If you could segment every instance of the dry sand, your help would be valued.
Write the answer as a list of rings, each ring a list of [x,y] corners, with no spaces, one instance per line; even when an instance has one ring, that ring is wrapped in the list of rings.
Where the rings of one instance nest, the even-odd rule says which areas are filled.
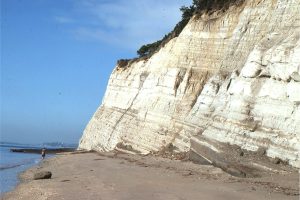
[[[95,153],[65,153],[44,161],[41,165],[30,169],[21,175],[23,182],[13,191],[4,195],[1,199],[6,200],[58,200],[62,199],[67,200],[149,200],[189,200],[191,199],[216,200],[220,199],[225,200],[248,200],[253,199],[257,200],[272,199],[272,200],[299,199],[299,173],[296,171],[283,171],[275,173],[271,173],[267,176],[260,178],[238,178],[230,176],[218,168],[207,165],[197,165],[190,162],[169,159],[151,155],[146,156],[108,153],[103,154]],[[48,170],[53,173],[52,179],[42,180],[32,180],[33,173],[39,171]]]

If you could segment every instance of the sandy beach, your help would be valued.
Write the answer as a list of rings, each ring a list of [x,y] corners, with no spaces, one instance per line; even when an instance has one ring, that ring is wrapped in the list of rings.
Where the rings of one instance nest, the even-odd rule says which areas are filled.
[[[292,171],[287,171],[273,172],[266,176],[258,178],[240,178],[234,177],[225,173],[220,169],[209,165],[198,165],[191,162],[172,159],[151,155],[146,156],[110,153],[64,153],[50,159],[47,159],[38,166],[32,168],[20,175],[22,182],[17,188],[1,197],[4,200],[57,200],[62,199],[66,200],[83,199],[120,200],[184,200],[197,199],[214,200],[221,199],[226,200],[241,199],[245,200],[256,199],[264,200],[265,199],[279,200],[288,199],[299,199],[299,174],[296,170]],[[53,175],[51,179],[38,180],[32,180],[33,174],[38,171],[51,171]]]

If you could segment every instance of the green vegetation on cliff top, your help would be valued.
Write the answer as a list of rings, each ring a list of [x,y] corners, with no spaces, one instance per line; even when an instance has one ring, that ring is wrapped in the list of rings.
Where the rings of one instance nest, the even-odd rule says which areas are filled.
[[[146,44],[141,46],[137,53],[139,57],[132,59],[121,59],[117,61],[118,68],[125,68],[129,66],[134,61],[142,59],[146,59],[150,57],[172,39],[178,36],[187,24],[192,17],[196,15],[200,16],[201,14],[206,13],[210,14],[211,13],[218,10],[226,11],[231,5],[238,5],[244,2],[246,0],[193,0],[192,5],[188,7],[184,6],[181,7],[180,10],[182,14],[181,20],[177,23],[172,31],[164,36],[162,39],[152,43]]]
[[[140,48],[137,52],[140,58],[147,58],[154,54],[156,52],[162,47],[169,41],[173,38],[178,36],[187,24],[191,18],[195,15],[199,15],[205,12],[208,12],[218,10],[224,10],[228,9],[230,5],[241,3],[245,0],[193,0],[193,1],[192,5],[188,7],[184,6],[180,8],[182,15],[181,21],[178,23],[176,25],[172,31],[164,36],[162,39],[152,43],[143,45]]]

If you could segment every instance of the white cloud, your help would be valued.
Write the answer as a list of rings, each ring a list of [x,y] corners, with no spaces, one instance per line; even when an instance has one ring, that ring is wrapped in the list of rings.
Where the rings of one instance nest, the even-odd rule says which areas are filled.
[[[77,0],[74,5],[73,16],[78,22],[73,31],[78,39],[91,39],[129,49],[136,49],[143,44],[152,42],[162,38],[166,34],[172,30],[175,25],[181,18],[181,14],[179,8],[184,5],[190,5],[193,0],[113,0]],[[66,23],[70,22],[62,17],[57,19],[60,23]]]

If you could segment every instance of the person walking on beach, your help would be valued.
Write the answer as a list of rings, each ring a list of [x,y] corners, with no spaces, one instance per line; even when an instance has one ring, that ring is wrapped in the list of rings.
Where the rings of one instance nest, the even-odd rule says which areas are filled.
[[[46,154],[46,150],[47,149],[43,148],[41,153],[42,159],[44,159]]]

